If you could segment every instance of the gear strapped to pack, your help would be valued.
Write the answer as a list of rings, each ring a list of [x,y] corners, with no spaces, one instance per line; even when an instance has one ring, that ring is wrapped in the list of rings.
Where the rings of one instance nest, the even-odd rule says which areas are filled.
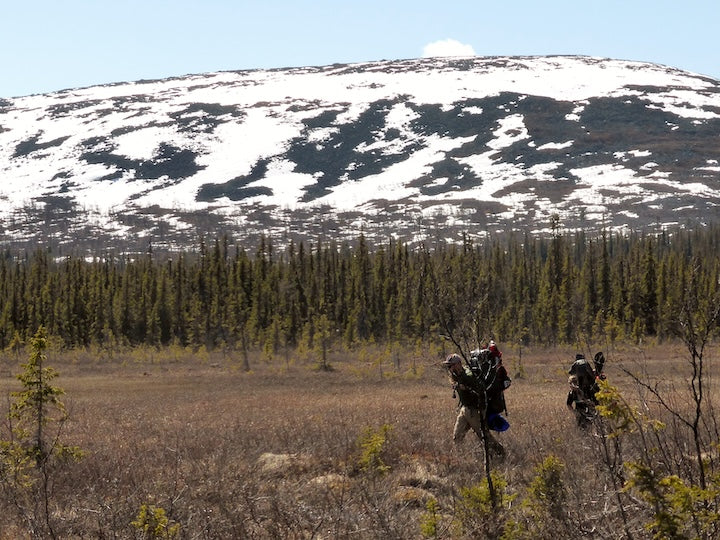
[[[470,358],[468,362],[468,366],[473,374],[486,386],[488,385],[492,376],[492,361],[489,349],[476,349],[470,352]]]
[[[492,341],[495,352],[491,348],[477,349],[470,352],[470,357],[467,363],[470,370],[485,390],[487,405],[488,424],[494,431],[505,431],[509,426],[506,419],[502,417],[501,413],[507,413],[507,408],[503,391],[511,385],[511,380],[501,362],[501,354]]]

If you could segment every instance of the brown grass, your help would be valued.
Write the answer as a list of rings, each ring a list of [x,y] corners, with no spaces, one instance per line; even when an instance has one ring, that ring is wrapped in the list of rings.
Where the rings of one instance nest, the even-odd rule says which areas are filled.
[[[438,537],[482,537],[457,523],[462,488],[477,485],[485,479],[481,444],[469,435],[461,448],[455,449],[450,440],[457,406],[447,379],[437,362],[441,354],[436,351],[414,361],[403,356],[400,364],[372,362],[382,351],[331,356],[332,371],[318,371],[312,361],[251,359],[252,372],[243,371],[240,356],[203,354],[199,359],[180,354],[140,358],[136,352],[98,361],[83,353],[48,354],[48,363],[61,372],[55,384],[63,388],[71,420],[63,427],[62,442],[79,446],[87,453],[84,459],[53,472],[52,520],[60,538],[140,538],[131,524],[143,503],[164,508],[172,521],[181,525],[181,538],[419,538],[428,500],[436,499],[440,506]],[[565,463],[566,515],[553,537],[611,538],[620,535],[616,496],[597,454],[597,439],[579,431],[565,405],[566,373],[575,350],[523,350],[524,378],[516,378],[506,394],[511,429],[497,436],[508,450],[508,457],[492,467],[508,481],[508,492],[522,496],[535,474],[535,467],[551,454]],[[679,346],[606,351],[608,379],[632,399],[637,387],[619,369],[620,365],[684,388],[686,353]],[[359,468],[359,440],[367,428],[377,429],[386,424],[393,427],[381,455],[390,469],[386,476]],[[2,501],[0,511],[0,538],[23,537],[20,518]],[[0,388],[5,395],[18,388],[16,358],[4,358]],[[520,367],[517,351],[505,350],[505,362],[512,376]],[[643,513],[635,514],[631,523],[637,538],[643,538]]]

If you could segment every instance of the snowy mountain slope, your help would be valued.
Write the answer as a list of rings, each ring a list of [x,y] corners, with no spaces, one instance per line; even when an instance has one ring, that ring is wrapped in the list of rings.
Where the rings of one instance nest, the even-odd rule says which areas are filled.
[[[360,231],[384,240],[390,235],[409,241],[457,238],[464,231],[474,235],[513,229],[544,231],[555,214],[566,228],[603,226],[628,229],[719,219],[720,194],[720,81],[653,64],[584,57],[474,57],[391,61],[321,67],[214,73],[165,80],[115,84],[12,99],[0,99],[0,240],[9,245],[50,241],[90,249],[136,249],[148,244],[185,248],[200,237],[225,233],[250,245],[262,232],[282,243],[292,237],[309,241],[352,238]]]

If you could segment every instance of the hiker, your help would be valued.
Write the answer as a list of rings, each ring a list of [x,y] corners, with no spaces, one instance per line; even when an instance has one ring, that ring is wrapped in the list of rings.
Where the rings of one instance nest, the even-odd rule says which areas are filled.
[[[486,391],[481,380],[463,366],[461,357],[457,354],[450,354],[442,364],[447,368],[453,384],[453,397],[457,396],[459,400],[459,410],[454,427],[453,438],[454,443],[458,444],[462,442],[468,430],[472,428],[480,440],[487,440],[488,447],[493,454],[501,457],[505,455],[505,449],[490,433],[486,417],[487,409]]]
[[[507,422],[500,414],[508,412],[505,403],[504,391],[509,388],[512,382],[502,362],[502,353],[497,347],[492,339],[488,345],[490,365],[489,373],[486,377],[486,384],[488,399],[488,422],[492,430],[503,425]],[[503,429],[495,429],[499,431],[503,431]]]
[[[594,369],[581,353],[576,354],[575,359],[569,371],[568,383],[570,387],[566,401],[566,406],[575,413],[578,425],[585,428],[596,416],[595,406],[599,403],[595,394],[599,391],[598,380],[604,380],[605,376],[602,372],[605,360],[603,353],[599,351],[594,358]]]

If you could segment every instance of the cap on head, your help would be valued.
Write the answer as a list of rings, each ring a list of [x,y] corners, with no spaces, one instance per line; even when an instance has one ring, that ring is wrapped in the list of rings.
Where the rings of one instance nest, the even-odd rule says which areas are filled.
[[[583,354],[581,353],[577,353],[575,356],[575,360],[580,360],[585,358]]]
[[[461,364],[462,360],[460,356],[458,354],[454,353],[447,356],[447,357],[442,363],[444,366],[449,367],[454,365]]]
[[[495,347],[496,345],[497,344],[493,341],[495,340],[490,340],[488,346],[491,347]]]

